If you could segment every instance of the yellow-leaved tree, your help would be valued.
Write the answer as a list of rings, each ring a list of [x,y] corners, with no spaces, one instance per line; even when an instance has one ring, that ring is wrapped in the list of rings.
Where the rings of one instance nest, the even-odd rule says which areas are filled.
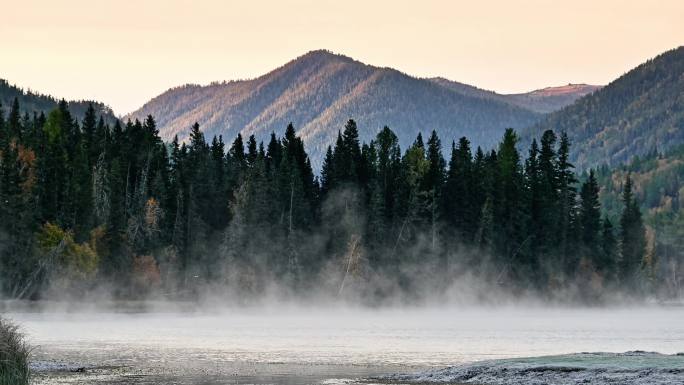
[[[78,243],[74,240],[72,232],[65,230],[53,223],[45,223],[37,235],[38,248],[41,255],[42,264],[48,268],[48,272],[53,273],[54,282],[62,287],[68,287],[86,282],[94,277],[99,263],[99,257],[95,250],[97,234],[94,234],[90,242]]]

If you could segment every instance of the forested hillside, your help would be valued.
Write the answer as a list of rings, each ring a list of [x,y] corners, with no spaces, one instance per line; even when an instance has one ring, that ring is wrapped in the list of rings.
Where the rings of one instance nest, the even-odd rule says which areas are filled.
[[[409,146],[417,130],[428,132],[433,129],[443,137],[468,136],[475,143],[489,148],[494,145],[506,127],[526,127],[540,120],[540,114],[502,101],[455,92],[428,79],[418,79],[389,68],[380,68],[363,64],[348,57],[324,51],[312,51],[269,73],[255,79],[212,84],[207,86],[191,85],[171,89],[153,99],[128,117],[143,120],[148,114],[157,117],[161,138],[169,141],[177,134],[182,142],[187,136],[187,127],[198,121],[205,135],[231,137],[239,133],[246,137],[254,134],[258,140],[267,140],[272,132],[277,132],[290,122],[294,123],[307,146],[313,163],[319,167],[327,145],[336,138],[338,129],[352,116],[357,120],[361,140],[370,141],[384,125],[390,125],[396,133],[403,148]]]
[[[625,179],[628,174],[634,181],[634,191],[644,213],[644,219],[649,229],[649,241],[652,245],[653,253],[648,257],[656,260],[651,264],[659,271],[653,272],[653,276],[661,276],[665,279],[662,289],[667,291],[664,295],[679,292],[684,285],[684,206],[681,199],[684,195],[684,146],[680,145],[663,153],[654,153],[634,159],[631,163],[613,170],[606,167],[601,168],[598,173],[598,180],[602,187],[601,202],[609,216],[616,218],[620,215],[621,203],[619,198],[623,192]],[[667,270],[669,274],[661,275],[661,270]]]
[[[45,114],[57,107],[59,101],[51,96],[24,90],[16,86],[10,84],[5,79],[0,79],[0,107],[7,115],[15,99],[22,106],[21,110],[31,118],[35,112],[38,116],[41,112]],[[103,117],[108,123],[113,123],[116,118],[113,111],[104,104],[93,101],[68,101],[69,108],[74,117],[80,120],[84,117],[89,105],[92,104],[97,113]]]
[[[567,132],[574,146],[571,158],[577,167],[583,169],[604,164],[616,166],[628,161],[635,156],[643,156],[654,151],[662,151],[684,143],[684,46],[664,53],[630,71],[601,89],[580,99],[574,104],[562,110],[552,114],[529,130],[525,130],[522,135],[528,141],[548,129]]]
[[[627,177],[617,224],[604,218],[599,201],[599,185],[593,174],[579,184],[569,161],[569,138],[546,130],[524,156],[519,152],[516,131],[507,129],[495,151],[472,148],[469,139],[441,138],[435,131],[425,139],[420,134],[402,151],[397,134],[385,127],[371,141],[362,142],[356,121],[348,120],[327,149],[319,179],[315,175],[304,143],[291,124],[264,142],[238,135],[228,144],[219,136],[208,140],[197,123],[188,128],[189,142],[163,144],[154,117],[108,125],[90,108],[82,121],[76,121],[64,101],[46,116],[24,122],[17,107],[0,120],[0,263],[2,295],[13,298],[52,298],[106,291],[117,298],[161,297],[193,300],[206,293],[248,300],[277,292],[279,296],[344,298],[369,303],[433,300],[448,296],[489,301],[503,293],[515,298],[526,294],[566,301],[598,302],[615,293],[638,298],[662,292],[649,252],[638,202]],[[449,160],[442,155],[450,148]],[[671,274],[666,268],[657,274]]]

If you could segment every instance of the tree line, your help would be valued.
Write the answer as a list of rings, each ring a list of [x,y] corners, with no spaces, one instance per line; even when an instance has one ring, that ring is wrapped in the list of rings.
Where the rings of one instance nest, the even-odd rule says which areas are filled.
[[[516,131],[507,129],[497,149],[472,149],[467,137],[451,143],[447,161],[440,137],[433,131],[426,142],[420,134],[404,152],[391,128],[384,127],[370,143],[360,143],[357,124],[350,119],[329,147],[318,177],[292,123],[280,138],[273,132],[267,144],[239,135],[228,145],[221,136],[207,140],[196,122],[187,141],[162,142],[154,118],[109,124],[90,106],[81,122],[74,120],[65,101],[48,114],[23,114],[16,99],[6,117],[0,114],[0,290],[6,298],[47,298],[105,288],[117,298],[137,298],[154,295],[183,300],[207,293],[234,293],[245,299],[273,293],[301,298],[318,294],[357,298],[373,303],[389,298],[419,300],[446,293],[485,296],[489,292],[504,292],[597,301],[613,291],[633,296],[646,295],[653,280],[643,267],[648,263],[645,229],[629,176],[624,183],[622,219],[615,225],[601,215],[598,184],[593,171],[578,178],[568,158],[570,144],[567,135],[548,131],[532,142],[525,158],[519,151]]]

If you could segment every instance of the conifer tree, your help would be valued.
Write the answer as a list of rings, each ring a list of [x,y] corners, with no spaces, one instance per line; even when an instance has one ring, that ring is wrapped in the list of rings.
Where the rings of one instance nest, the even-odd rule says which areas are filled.
[[[386,126],[377,134],[375,142],[377,149],[378,166],[377,175],[378,186],[383,201],[382,205],[386,222],[388,228],[394,226],[394,221],[397,217],[397,191],[399,188],[399,181],[401,169],[401,152],[398,139],[394,132]]]
[[[603,278],[604,286],[612,286],[617,277],[618,257],[618,244],[615,235],[613,226],[608,218],[604,218],[602,222],[601,243],[600,257],[596,263],[596,268]]]
[[[453,227],[459,240],[466,243],[472,241],[474,235],[477,229],[480,210],[479,204],[475,201],[474,192],[474,174],[470,144],[466,137],[462,137],[459,141],[458,145],[452,144],[452,149],[445,189],[443,201],[443,205],[447,222]]]
[[[525,163],[525,175],[527,202],[528,221],[527,228],[530,235],[534,238],[530,245],[530,258],[536,261],[542,256],[539,255],[545,251],[545,231],[544,226],[546,225],[544,216],[548,214],[545,210],[545,198],[544,194],[548,189],[544,186],[545,180],[544,175],[540,166],[540,153],[537,141],[533,139],[529,150],[527,159]]]
[[[587,180],[582,184],[580,192],[579,223],[581,231],[582,251],[583,256],[589,260],[596,267],[601,264],[600,259],[601,248],[600,239],[602,231],[601,224],[601,216],[599,198],[599,187],[595,175],[594,170],[592,169]]]
[[[576,191],[575,184],[578,182],[573,171],[574,167],[569,161],[570,141],[566,133],[564,131],[561,135],[558,150],[557,174],[558,190],[558,210],[557,237],[558,241],[557,252],[562,267],[567,271],[572,270],[576,262],[572,256],[573,253],[569,244],[579,240],[572,235],[575,219],[574,215],[576,204]]]
[[[15,97],[11,106],[6,124],[7,124],[8,137],[13,138],[20,139],[22,135],[21,116],[20,108],[19,103],[17,98]]]
[[[359,181],[359,173],[361,165],[361,151],[359,142],[357,125],[355,121],[351,119],[345,124],[344,131],[338,139],[334,152],[335,168],[336,174],[335,181],[338,183],[355,186]]]
[[[638,293],[638,277],[643,261],[646,245],[645,231],[639,207],[633,192],[633,183],[630,175],[628,173],[623,190],[622,200],[624,208],[620,220],[620,234],[621,258],[619,268],[619,278],[621,286],[628,292]]]
[[[332,147],[328,145],[321,170],[321,194],[325,196],[331,189],[334,185],[335,170],[334,169],[335,163]]]
[[[518,137],[513,129],[507,129],[496,155],[497,166],[497,198],[494,202],[494,232],[495,252],[501,259],[501,265],[512,264],[521,268],[523,276],[519,278],[524,281],[525,277],[535,280],[530,276],[536,269],[536,260],[516,254],[516,252],[522,245],[525,240],[525,230],[522,225],[525,220],[525,211],[522,206],[523,188],[523,179],[521,162],[517,147]]]
[[[243,140],[241,135],[242,134],[238,133],[229,150],[230,167],[230,171],[233,176],[235,185],[239,184],[245,174],[247,166]]]
[[[98,125],[96,113],[92,103],[89,103],[82,124],[83,138],[84,142],[83,146],[88,156],[88,161],[89,165],[93,165],[99,155],[99,147],[96,138],[96,132]]]
[[[258,156],[258,152],[256,139],[254,135],[250,135],[247,146],[247,159],[246,157],[247,163],[251,166],[253,166],[256,161]]]

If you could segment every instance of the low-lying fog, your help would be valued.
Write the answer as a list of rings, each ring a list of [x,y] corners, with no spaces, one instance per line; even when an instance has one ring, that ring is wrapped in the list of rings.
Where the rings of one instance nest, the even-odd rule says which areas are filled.
[[[293,367],[315,372],[315,368],[353,376],[407,371],[487,359],[536,356],[580,352],[620,352],[641,350],[672,354],[684,351],[684,308],[661,308],[657,307],[576,309],[564,308],[424,308],[369,310],[346,308],[271,307],[266,308],[218,309],[200,312],[161,310],[137,313],[110,312],[17,311],[4,314],[21,324],[30,341],[35,347],[34,366],[39,369],[83,367],[129,367],[140,373],[160,373],[183,376],[188,374],[220,376],[257,374],[272,371],[272,365],[281,365],[277,371],[287,372]],[[340,364],[340,373],[332,369]]]

